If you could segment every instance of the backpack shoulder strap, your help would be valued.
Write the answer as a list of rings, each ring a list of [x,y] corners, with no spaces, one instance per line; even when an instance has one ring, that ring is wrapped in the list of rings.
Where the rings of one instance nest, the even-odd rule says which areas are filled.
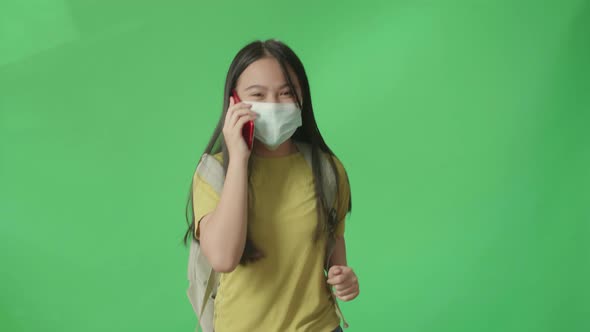
[[[213,155],[206,153],[202,155],[196,170],[196,173],[203,178],[206,182],[210,184],[217,193],[220,194],[223,187],[225,176],[223,166]]]
[[[200,298],[191,298],[196,312],[199,312],[199,321],[205,321],[204,314],[210,297],[216,291],[217,287],[218,273],[213,270],[203,253],[198,242],[192,237],[188,268],[188,278],[191,283],[190,295]],[[225,177],[223,166],[213,155],[206,153],[201,156],[195,173],[205,181],[220,195],[222,190]],[[194,290],[195,287],[200,289],[204,288],[203,292]],[[212,307],[206,314],[212,315]]]

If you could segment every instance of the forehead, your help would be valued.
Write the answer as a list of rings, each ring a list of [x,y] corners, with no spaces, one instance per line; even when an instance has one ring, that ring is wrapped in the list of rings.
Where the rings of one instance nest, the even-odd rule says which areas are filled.
[[[274,57],[266,57],[257,60],[249,65],[241,74],[236,82],[236,86],[242,88],[246,88],[251,85],[257,84],[270,88],[274,88],[278,89],[282,85],[287,83],[286,79],[283,75],[279,62]],[[299,84],[297,78],[293,70],[287,65],[291,80],[297,88]]]

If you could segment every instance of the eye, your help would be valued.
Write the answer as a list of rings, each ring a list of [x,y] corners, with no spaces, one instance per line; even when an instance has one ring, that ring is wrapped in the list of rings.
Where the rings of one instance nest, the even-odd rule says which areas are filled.
[[[287,91],[283,93],[286,94],[290,95],[292,93],[290,91]]]
[[[260,96],[263,94],[259,93],[254,93],[256,94],[250,94],[253,96]]]

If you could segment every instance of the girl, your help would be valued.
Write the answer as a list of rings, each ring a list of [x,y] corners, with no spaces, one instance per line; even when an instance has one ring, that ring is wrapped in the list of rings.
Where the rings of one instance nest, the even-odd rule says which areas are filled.
[[[221,273],[215,304],[214,328],[216,332],[289,331],[329,332],[342,330],[326,283],[333,286],[336,296],[343,301],[353,300],[359,293],[359,283],[354,270],[347,266],[344,233],[345,216],[351,211],[351,197],[348,177],[344,167],[322,138],[314,117],[308,81],[303,65],[294,52],[282,42],[272,39],[252,42],[240,50],[230,65],[225,84],[223,109],[220,119],[204,153],[212,154],[223,166],[225,173],[224,187],[219,196],[204,179],[195,174],[187,207],[192,206],[193,217],[185,237],[192,236],[200,242],[201,250],[214,270]],[[337,180],[336,216],[328,217],[323,204],[324,190],[320,184],[323,176],[319,163],[320,154],[327,156]],[[242,127],[252,119],[256,133],[251,151],[242,135]],[[324,274],[326,238],[335,236],[336,242],[329,264],[328,276]],[[294,141],[310,144],[314,167],[309,166]],[[234,88],[242,102],[236,102],[231,95]]]

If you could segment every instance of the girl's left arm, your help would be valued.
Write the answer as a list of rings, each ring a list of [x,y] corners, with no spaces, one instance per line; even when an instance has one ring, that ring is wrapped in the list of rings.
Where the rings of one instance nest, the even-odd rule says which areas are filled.
[[[341,162],[336,158],[334,158],[341,181],[339,191],[342,194],[337,196],[339,200],[338,205],[339,209],[338,214],[340,222],[337,229],[334,247],[329,264],[328,277],[327,282],[336,288],[332,291],[341,301],[349,301],[355,298],[359,295],[359,285],[357,276],[353,269],[348,266],[346,254],[346,246],[344,236],[344,230],[345,220],[350,202],[350,187],[347,174]]]
[[[360,291],[358,279],[353,269],[347,265],[345,240],[343,236],[337,236],[334,249],[330,261],[330,267],[328,273],[328,283],[334,286],[334,293],[341,301],[349,301],[355,298],[359,295]]]
[[[346,249],[345,241],[344,236],[337,236],[336,239],[332,255],[330,261],[330,267],[334,265],[347,266]]]

